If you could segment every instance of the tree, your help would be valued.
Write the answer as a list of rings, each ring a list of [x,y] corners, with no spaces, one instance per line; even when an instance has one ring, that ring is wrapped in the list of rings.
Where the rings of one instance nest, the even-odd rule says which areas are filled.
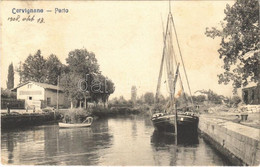
[[[137,97],[137,104],[141,105],[145,103],[144,97],[143,93],[140,97]]]
[[[259,49],[260,45],[259,40],[259,2],[256,0],[239,0],[232,6],[227,5],[224,11],[226,15],[223,22],[221,24],[223,29],[218,29],[214,27],[210,29],[207,27],[205,35],[212,38],[219,37],[221,38],[220,49],[218,50],[220,59],[223,59],[224,64],[223,67],[225,71],[221,74],[218,75],[220,84],[222,83],[227,84],[232,81],[232,83],[234,90],[233,92],[236,93],[236,90],[242,86],[246,86],[249,82],[259,82],[260,76],[260,62]]]
[[[145,103],[149,104],[150,105],[154,103],[154,94],[151,92],[146,92],[144,95],[144,99]]]
[[[166,98],[161,94],[160,94],[158,98],[158,102],[161,104],[166,104],[167,102]]]
[[[78,100],[83,100],[84,96],[84,92],[79,89],[78,84],[79,80],[81,80],[81,78],[79,76],[72,73],[64,73],[61,75],[60,84],[60,85],[63,89],[66,95],[71,102],[71,108],[75,107],[74,106],[73,104],[77,103]]]
[[[69,51],[68,59],[67,57],[66,61],[69,66],[69,70],[72,72],[83,75],[85,77],[86,74],[97,73],[95,74],[100,74],[98,62],[97,64],[97,58],[96,60],[95,55],[93,52],[89,52],[85,49],[76,49],[70,52]]]
[[[35,55],[29,55],[25,61],[22,65],[22,68],[18,71],[23,82],[30,80],[32,81],[41,82],[46,82],[46,77],[47,73],[46,68],[46,61],[42,55],[40,50],[38,50]]]
[[[114,97],[113,99],[108,102],[112,105],[118,105],[119,103],[118,99],[116,98],[118,97]]]
[[[85,49],[75,49],[69,53],[67,60],[66,58],[67,65],[64,69],[64,73],[61,78],[61,86],[63,87],[66,94],[68,96],[72,103],[76,103],[76,106],[80,105],[82,102],[86,102],[86,98],[90,96],[92,101],[97,103],[100,101],[105,104],[108,100],[109,96],[114,92],[114,83],[109,79],[101,74],[99,70],[99,66],[95,57],[95,53],[89,52]]]
[[[207,100],[213,103],[218,104],[222,104],[222,100],[226,99],[225,98],[223,95],[219,95],[214,92],[213,91],[209,89],[208,91],[206,90],[199,90],[194,93],[199,92],[206,95],[207,96]]]
[[[109,78],[105,77],[105,81],[107,81],[103,84],[105,84],[104,90],[105,89],[104,93],[102,93],[102,100],[104,104],[108,101],[109,96],[114,93],[115,89],[115,86],[113,82]]]
[[[192,97],[194,101],[194,102],[198,103],[202,103],[206,100],[206,96],[204,95],[197,95],[199,96],[194,96]]]
[[[13,92],[8,89],[5,89],[1,88],[1,98],[4,99],[16,99],[16,95],[17,97],[16,92]]]
[[[127,104],[127,100],[124,100],[126,99],[122,96],[120,96],[119,99],[119,104],[123,105],[122,104],[124,105]]]
[[[231,104],[235,107],[238,107],[238,104],[243,101],[242,100],[239,96],[233,96],[231,100]]]
[[[50,84],[57,85],[57,80],[59,75],[60,76],[62,72],[65,68],[56,55],[52,54],[47,58],[47,60],[41,55],[41,51],[39,49],[34,56],[30,55],[29,55],[25,61],[18,70],[20,77],[20,81],[24,82],[29,80],[37,82],[47,83]]]
[[[95,101],[97,104],[100,99],[103,102],[104,106],[105,106],[107,102],[110,95],[111,94],[113,93],[115,89],[114,84],[110,79],[100,74],[96,75],[94,75],[91,83],[89,89],[90,87],[89,92],[91,97],[93,101]]]
[[[189,101],[188,102],[189,96],[187,93],[181,91],[177,92],[180,93],[180,94],[176,101],[177,101],[177,105],[180,107],[187,106]]]
[[[60,61],[56,55],[52,54],[48,57],[48,58],[46,62],[46,67],[47,73],[46,78],[46,82],[50,84],[57,85],[57,80],[59,75],[60,76],[62,72],[63,65]]]
[[[8,71],[7,85],[7,89],[11,89],[14,88],[14,69],[13,64],[12,62],[9,66]]]

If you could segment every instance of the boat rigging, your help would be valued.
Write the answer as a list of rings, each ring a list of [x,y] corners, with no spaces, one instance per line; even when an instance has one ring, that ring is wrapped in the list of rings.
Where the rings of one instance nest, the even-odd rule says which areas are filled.
[[[171,5],[169,0],[169,10],[166,27],[165,33],[163,32],[164,37],[163,40],[164,45],[163,46],[163,51],[161,61],[156,92],[155,101],[155,109],[159,102],[160,103],[159,97],[160,95],[161,83],[164,67],[167,77],[169,93],[170,98],[168,104],[165,106],[163,111],[156,111],[152,117],[152,121],[156,129],[160,131],[168,131],[177,133],[181,132],[190,131],[197,131],[198,121],[198,116],[195,115],[194,110],[195,110],[193,101],[189,82],[183,59],[182,54],[179,43],[176,29],[171,11]],[[183,113],[178,113],[177,104],[177,98],[182,94],[183,94],[187,107],[189,102],[191,103],[191,111],[189,108],[185,108]],[[187,97],[184,90],[184,85],[182,77],[181,79],[180,67],[182,67],[190,95]],[[176,90],[177,81],[179,79],[180,89],[176,95],[175,88]],[[178,45],[175,48],[173,44]],[[178,61],[178,56],[179,58],[182,61]]]

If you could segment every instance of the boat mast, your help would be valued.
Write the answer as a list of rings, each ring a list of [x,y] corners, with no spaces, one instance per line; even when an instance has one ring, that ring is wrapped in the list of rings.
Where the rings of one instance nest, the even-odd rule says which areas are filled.
[[[176,144],[177,142],[177,136],[178,132],[177,121],[178,116],[177,111],[177,104],[175,99],[174,98],[176,84],[179,74],[179,63],[178,63],[174,79],[173,84],[173,92],[171,92],[171,96],[172,106],[171,104],[172,108],[176,109],[175,110],[175,128],[176,140]]]
[[[159,75],[158,79],[156,92],[155,99],[155,103],[159,103],[159,97],[160,93],[161,81],[163,69],[164,55],[165,45],[164,46],[163,52],[162,56],[160,68]],[[163,33],[163,38],[164,36],[164,31]],[[165,41],[163,42],[165,43]]]
[[[172,42],[171,25],[171,4],[170,0],[169,1],[169,11],[168,15],[166,31],[165,36],[165,48],[167,51],[165,57],[166,55],[166,62],[165,60],[166,65],[168,80],[169,84],[168,84],[170,92],[170,98],[171,106],[170,104],[171,111],[174,107],[174,99],[175,89],[177,78],[174,74],[173,62],[174,50],[172,46]],[[176,70],[176,74],[178,74],[179,65],[178,63]]]
[[[175,127],[174,125],[175,129],[175,143],[177,146],[178,142],[178,128],[177,119],[178,121],[177,105],[176,100],[174,99],[176,83],[178,78],[179,75],[180,77],[179,70],[179,64],[180,66],[179,62],[177,65],[177,62],[174,50],[172,43],[172,36],[170,33],[170,39],[171,49],[173,54],[175,62],[177,66],[175,75],[173,83],[173,92],[171,92],[171,100],[172,104],[171,106],[173,111],[173,107],[175,110]],[[171,8],[171,0],[169,0],[169,14],[168,18],[172,20],[170,21],[174,20],[172,19]],[[173,25],[173,27],[175,31],[175,27]],[[182,85],[182,89],[183,89],[183,85]],[[171,62],[172,64],[174,63],[172,62]],[[181,80],[181,85],[182,83],[182,82]]]
[[[162,57],[161,62],[159,74],[157,85],[155,100],[155,103],[158,103],[159,102],[159,98],[161,85],[161,81],[163,69],[164,60],[165,58],[166,46],[166,42],[168,27],[170,19],[168,14],[166,29],[166,33],[164,33],[164,27],[163,30],[163,38],[164,44]]]
[[[171,32],[173,27],[171,27],[171,4],[169,0],[169,11],[167,23],[168,21],[168,23],[165,35],[167,42],[167,47],[165,42],[165,45],[167,50],[166,59],[167,72],[170,92],[170,111],[172,111],[172,113],[175,109],[175,122],[174,120],[175,126],[175,137],[176,137],[175,141],[177,145],[177,139],[178,129],[177,120],[178,116],[177,109],[176,100],[174,96],[175,94],[175,90],[177,81],[179,74],[179,63],[177,64],[176,69],[175,76],[174,74],[174,70],[173,65],[175,59],[176,60],[174,49],[173,47],[172,34]],[[176,61],[175,61],[176,64],[178,62]],[[174,56],[174,59],[173,58]]]

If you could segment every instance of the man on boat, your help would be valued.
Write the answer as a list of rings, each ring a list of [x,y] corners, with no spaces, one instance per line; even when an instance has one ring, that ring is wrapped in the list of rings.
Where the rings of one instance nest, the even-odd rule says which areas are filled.
[[[67,115],[65,117],[65,121],[66,123],[70,123],[71,121],[70,117]]]

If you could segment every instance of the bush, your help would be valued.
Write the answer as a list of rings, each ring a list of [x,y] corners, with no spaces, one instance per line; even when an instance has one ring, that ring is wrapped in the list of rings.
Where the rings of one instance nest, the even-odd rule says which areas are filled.
[[[2,87],[1,89],[1,98],[8,99],[16,99],[16,94],[18,93],[15,92],[10,91],[12,90],[5,89],[5,91]]]
[[[9,108],[14,109],[25,109],[25,100],[8,99],[1,98],[1,109],[7,109],[8,104],[9,106]]]
[[[231,100],[231,102],[232,106],[237,107],[238,107],[238,104],[243,100],[238,96],[233,96]]]
[[[110,109],[106,108],[98,107],[94,107],[96,108],[93,108],[91,112],[92,114],[92,115],[100,117],[105,117],[116,116],[125,115],[138,114],[140,113],[139,110],[133,108],[127,107],[111,107]]]
[[[70,118],[72,123],[79,123],[83,121],[87,116],[91,115],[90,112],[87,111],[87,110],[80,108],[74,108],[76,109],[60,110],[58,112],[61,116],[62,114],[62,118],[65,118],[67,116]]]
[[[194,102],[198,103],[202,103],[206,100],[206,96],[204,95],[200,95],[196,96],[192,96],[192,97],[194,101]]]

